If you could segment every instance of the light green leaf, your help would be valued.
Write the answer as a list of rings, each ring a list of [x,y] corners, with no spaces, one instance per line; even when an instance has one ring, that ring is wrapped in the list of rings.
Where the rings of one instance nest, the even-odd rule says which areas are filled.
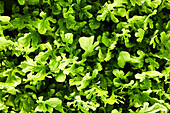
[[[123,79],[124,77],[124,72],[123,71],[118,69],[114,69],[113,72],[114,75],[118,78]]]
[[[25,34],[24,35],[24,36],[18,39],[19,45],[23,47],[26,47],[30,45],[30,40],[31,42],[30,38],[28,41],[29,34],[27,33]]]
[[[81,0],[76,0],[77,4],[80,4],[81,2]]]
[[[20,62],[22,63],[18,66],[23,69],[21,70],[25,73],[26,73],[32,70],[33,68],[33,67],[37,66],[37,63],[30,58],[28,56],[27,61]]]
[[[55,78],[57,82],[64,82],[66,78],[66,75],[64,74],[60,74],[55,77]]]
[[[107,103],[111,105],[112,105],[118,102],[116,98],[116,96],[113,92],[111,96],[110,97],[110,98],[107,99],[106,102]]]
[[[59,61],[60,63],[61,57],[59,56],[55,59],[50,59],[50,61],[49,66],[51,71],[55,73],[57,73],[61,70],[57,67],[59,66]]]
[[[106,56],[104,60],[107,62],[108,61],[112,58],[112,54],[108,48],[108,50]]]
[[[94,69],[92,73],[92,79],[96,78],[97,74],[98,74],[98,70],[96,69]]]
[[[93,93],[97,93],[98,96],[106,96],[107,98],[108,94],[108,91],[107,91],[100,89],[96,88],[96,91]]]
[[[119,54],[118,60],[118,64],[121,68],[125,68],[124,67],[127,61],[128,62],[129,62],[131,58],[130,59],[130,54],[129,53],[125,51],[121,51]]]
[[[152,16],[157,14],[157,10],[155,10],[147,16],[144,21],[144,30],[147,30],[148,29],[147,26],[149,22],[150,19],[148,18],[152,17]]]
[[[65,70],[65,67],[70,63],[67,61],[63,61],[61,62],[60,63],[60,64],[58,68],[62,70]]]
[[[112,113],[118,113],[120,112],[116,109],[115,109],[110,112]]]
[[[44,49],[52,50],[52,45],[48,42],[44,44],[40,44],[39,46],[41,50],[46,50]]]
[[[140,38],[137,39],[137,42],[142,42],[142,39],[143,41],[145,31],[143,29],[139,28],[138,30],[139,31],[135,33],[135,36]]]
[[[66,33],[62,38],[63,42],[65,42],[71,44],[73,43],[73,34],[71,33]]]
[[[35,61],[36,61],[41,64],[45,65],[47,62],[46,62],[49,57],[49,52],[47,51],[45,52],[41,52],[35,57]]]
[[[118,11],[118,15],[122,16],[120,17],[125,17],[126,15],[126,9],[124,8],[119,8]]]
[[[49,19],[47,18],[46,20],[45,16],[46,18],[46,13],[40,12],[42,13],[40,13],[43,18],[38,25],[38,32],[41,34],[45,34],[47,30],[51,30],[50,23],[49,24]]]
[[[152,0],[148,0],[147,2],[150,7],[156,8],[160,5],[162,1],[160,0],[156,0],[150,1]]]
[[[16,70],[9,69],[7,70],[2,74],[4,74],[8,76],[6,80],[6,83],[8,83],[8,85],[16,86],[20,84],[21,82],[21,78],[15,75],[16,71],[15,73]]]
[[[17,44],[15,49],[18,51],[19,50],[21,52],[25,52],[29,53],[35,51],[36,50],[38,46],[37,46],[40,41],[41,41],[40,36],[37,32],[32,32],[30,33],[25,33],[24,36],[19,38],[18,40],[18,44]]]
[[[78,88],[78,92],[79,91],[85,88],[90,84],[91,80],[91,78],[90,73],[87,73],[83,78],[81,82],[80,81],[80,86],[78,86],[77,90]]]
[[[137,3],[140,7],[146,0],[135,0],[136,1],[136,5]]]
[[[107,9],[106,11],[105,9],[100,16],[99,14],[96,19],[98,20],[96,21],[102,21],[100,20],[104,21],[108,13]]]
[[[105,55],[103,54],[101,49],[99,49],[98,57],[100,62],[103,62],[105,58]]]
[[[79,40],[79,41],[81,48],[85,50],[86,51],[92,51],[89,49],[92,49],[94,38],[94,36],[90,36],[92,37],[87,38],[89,37],[81,37]]]
[[[80,37],[79,41],[81,48],[85,50],[85,51],[84,55],[87,56],[91,53],[92,53],[94,49],[99,43],[100,42],[95,42],[93,45],[94,37],[95,36],[90,36],[92,37]]]
[[[70,79],[69,83],[70,85],[71,86],[76,85],[78,90],[79,91],[85,88],[90,84],[91,80],[91,78],[90,73],[87,73],[83,78],[81,77],[75,77],[74,79]]]
[[[11,42],[7,40],[3,37],[0,37],[0,51],[4,50],[5,48],[9,46]]]
[[[46,112],[47,110],[47,109],[44,103],[40,103],[35,109],[36,113],[37,111],[42,112]]]
[[[62,101],[60,99],[56,98],[50,98],[50,99],[45,101],[45,105],[46,104],[54,108],[57,107],[61,107],[62,109]]]
[[[146,71],[148,72],[144,72],[141,74],[137,73],[135,76],[136,79],[140,79],[140,82],[142,82],[146,77],[155,79],[156,80],[159,82],[157,79],[159,79],[157,77],[161,78],[161,77],[164,75],[157,71]]]
[[[0,21],[5,22],[9,22],[10,21],[10,17],[8,16],[0,16]]]
[[[149,108],[149,103],[147,102],[145,102],[143,108],[140,108],[142,109],[138,112],[141,113],[155,113],[161,111],[168,113],[166,112],[168,111],[167,108],[159,103],[156,103],[150,107]]]

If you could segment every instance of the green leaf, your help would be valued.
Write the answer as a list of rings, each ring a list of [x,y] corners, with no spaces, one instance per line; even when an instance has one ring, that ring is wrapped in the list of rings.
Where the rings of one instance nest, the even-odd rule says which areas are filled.
[[[24,21],[25,21],[24,17],[21,16],[21,17],[16,18],[12,20],[11,21],[11,22],[13,26],[18,28],[20,30],[24,28],[25,26]]]
[[[18,2],[20,5],[24,5],[25,4],[25,0],[18,0]]]
[[[159,63],[155,61],[156,60],[152,58],[149,58],[145,59],[145,61],[146,63],[150,63],[150,65],[148,66],[151,71],[153,71],[159,68]]]
[[[124,67],[127,61],[128,62],[129,62],[131,58],[130,59],[130,54],[129,53],[125,51],[121,51],[119,54],[118,60],[118,64],[121,68],[125,68]]]
[[[160,31],[158,30],[156,30],[152,36],[150,37],[152,37],[149,44],[154,46],[152,47],[155,48],[156,47],[156,43],[155,40],[157,40],[157,35],[159,34],[156,34]]]
[[[107,89],[108,82],[106,78],[101,78],[101,82],[100,85],[103,89]]]
[[[35,5],[39,3],[39,0],[27,0],[27,4],[30,5]]]
[[[100,22],[99,22],[95,20],[89,20],[90,24],[89,22],[89,27],[92,29],[98,29],[100,26]]]
[[[70,85],[71,86],[76,85],[78,90],[79,91],[80,91],[85,88],[90,84],[91,80],[91,78],[90,73],[87,73],[83,78],[81,77],[75,77],[74,79],[70,79],[69,83]]]
[[[104,32],[102,38],[102,42],[105,46],[110,47],[111,44],[109,38],[108,40],[109,34],[109,32],[104,33],[106,32]]]
[[[169,30],[170,30],[170,22],[169,20],[166,26],[166,29]]]
[[[0,14],[4,12],[4,2],[2,1],[0,1]]]
[[[80,4],[81,2],[81,0],[76,0],[77,4]]]
[[[85,21],[81,22],[76,22],[75,26],[74,26],[73,30],[78,31],[78,29],[83,28],[87,22]]]
[[[0,26],[0,35],[3,35],[3,29],[1,25]]]
[[[100,89],[95,89],[97,90],[93,93],[97,93],[99,97],[100,96],[106,96],[107,98],[108,94],[108,91],[107,91]]]
[[[114,15],[115,14],[111,12],[110,15],[112,21],[116,23],[120,22],[119,21]]]
[[[150,79],[146,78],[144,80],[140,85],[140,89],[143,89],[141,90],[145,89],[149,90],[152,86],[151,81]]]
[[[130,0],[131,4],[134,6],[135,6],[136,0]]]
[[[145,18],[144,23],[144,30],[147,30],[148,29],[147,26],[150,21],[149,17],[150,18],[152,16],[157,14],[157,10],[155,10]],[[156,31],[157,31],[157,30],[156,29]]]
[[[118,100],[118,96],[113,93],[115,92],[112,92],[112,96],[111,94],[110,98],[107,99],[106,102],[107,103],[111,105],[112,105],[116,103],[120,103],[118,102],[125,103],[119,99]]]

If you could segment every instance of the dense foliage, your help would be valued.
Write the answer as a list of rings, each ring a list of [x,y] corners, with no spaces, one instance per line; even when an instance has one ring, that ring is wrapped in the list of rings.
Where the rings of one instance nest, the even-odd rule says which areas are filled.
[[[154,113],[158,112],[163,113],[168,113],[170,108],[170,17],[170,0],[0,0],[0,111],[3,113],[24,113],[47,112],[51,113],[56,112],[66,112],[70,113],[74,112],[95,113]]]

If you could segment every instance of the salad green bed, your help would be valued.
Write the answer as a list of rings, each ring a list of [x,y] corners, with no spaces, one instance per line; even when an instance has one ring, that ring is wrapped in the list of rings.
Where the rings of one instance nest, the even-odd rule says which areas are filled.
[[[1,0],[0,3],[0,112],[5,113],[32,113],[43,112],[56,113],[60,112],[65,113],[156,113],[169,113],[170,105],[170,14],[170,0]]]

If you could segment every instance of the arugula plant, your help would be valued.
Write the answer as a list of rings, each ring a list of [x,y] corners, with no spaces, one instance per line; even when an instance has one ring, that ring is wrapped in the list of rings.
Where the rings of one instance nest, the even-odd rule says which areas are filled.
[[[169,100],[170,102],[170,15],[169,17],[170,4],[170,0],[79,0],[1,0],[0,3],[0,112],[5,113],[26,113],[47,112],[51,113],[59,112],[64,113],[66,112],[71,113],[75,112],[82,113],[148,113],[169,113],[170,107]]]

